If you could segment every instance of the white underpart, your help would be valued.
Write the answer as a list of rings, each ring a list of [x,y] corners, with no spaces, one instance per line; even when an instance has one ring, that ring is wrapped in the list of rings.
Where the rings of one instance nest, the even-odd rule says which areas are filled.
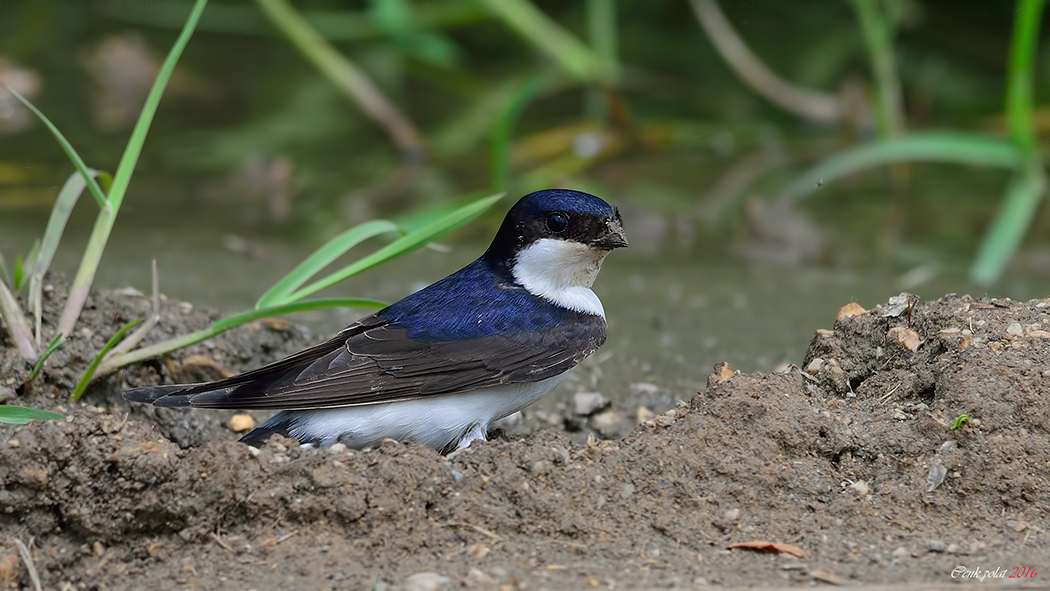
[[[317,441],[322,448],[338,442],[358,449],[374,447],[387,438],[426,445],[439,449],[457,439],[459,448],[467,447],[473,440],[484,440],[489,426],[492,422],[525,408],[550,392],[570,373],[564,373],[538,382],[505,384],[485,389],[434,397],[428,397],[407,401],[350,407],[297,411],[285,411],[275,416],[268,424],[289,419],[294,421],[289,434],[302,441]]]
[[[559,239],[541,238],[517,254],[512,271],[514,279],[534,295],[541,297],[559,306],[581,312],[605,317],[603,306],[596,294],[590,289],[600,270],[601,265],[608,251],[594,248],[579,242]]]

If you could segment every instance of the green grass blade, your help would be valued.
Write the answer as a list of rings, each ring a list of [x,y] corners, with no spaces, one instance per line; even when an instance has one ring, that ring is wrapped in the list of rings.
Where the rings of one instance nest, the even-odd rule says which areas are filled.
[[[26,280],[26,276],[25,269],[26,265],[24,259],[20,255],[16,257],[12,278],[14,290],[16,293],[20,291]]]
[[[903,130],[902,95],[893,46],[893,37],[896,24],[888,21],[888,15],[877,0],[851,0],[855,7],[876,83],[875,110],[877,127],[880,137],[890,138],[899,136]]]
[[[66,342],[61,335],[57,335],[48,346],[44,352],[37,361],[26,381],[31,382],[37,377],[47,359],[59,348]]]
[[[156,259],[153,259],[151,264],[152,278],[152,308],[151,313],[139,327],[122,341],[107,354],[106,358],[112,357],[130,351],[142,341],[146,336],[159,322],[161,317],[160,312],[160,305],[161,297],[159,285],[159,273]]]
[[[619,74],[618,39],[616,0],[587,0],[586,5],[587,29],[587,38],[596,55],[606,63],[610,71],[610,78],[613,83],[618,83]],[[587,118],[596,121],[606,121],[609,116],[607,95],[608,89],[592,86],[587,91],[584,114]]]
[[[997,280],[1030,227],[1038,206],[1046,190],[1046,179],[1032,115],[1034,86],[1035,61],[1041,17],[1046,0],[1018,0],[1017,5],[1017,16],[1012,34],[1007,70],[1005,109],[1009,135],[1015,147],[1024,156],[1025,170],[1012,179],[1006,193],[1004,202],[983,239],[971,271],[971,277],[978,283],[988,284]]]
[[[117,344],[130,329],[142,322],[142,318],[124,324],[114,335],[113,335],[96,355],[85,371],[76,385],[70,397],[70,402],[78,402],[92,380],[99,366],[108,352]]]
[[[613,67],[601,58],[588,46],[532,4],[526,0],[482,0],[487,8],[506,23],[512,29],[539,50],[548,54],[568,73],[583,82],[611,84],[613,80]]]
[[[51,121],[28,100],[16,91],[0,81],[0,86],[10,93],[37,116],[44,124],[52,134],[65,152],[90,190],[100,209],[107,209],[108,204],[105,194],[94,178],[94,171],[88,168],[80,156],[64,136]]]
[[[374,300],[354,298],[332,298],[308,300],[246,312],[220,320],[206,328],[198,331],[110,358],[101,364],[96,373],[100,376],[106,375],[123,366],[153,358],[204,341],[233,328],[261,318],[312,310],[338,308],[350,308],[379,309],[385,307],[386,303]]]
[[[1016,175],[1009,185],[1003,204],[983,238],[976,258],[971,270],[971,276],[975,282],[982,284],[990,284],[998,279],[1010,258],[1016,250],[1030,225],[1038,205],[1046,189],[1046,179],[1042,170],[1037,167],[1033,167],[1023,173]]]
[[[30,277],[30,291],[34,289],[34,282],[39,283],[49,267],[52,261],[71,213],[79,198],[86,186],[83,176],[79,174],[72,174],[65,182],[52,208],[51,212],[40,247],[39,254],[34,261],[32,273]],[[99,173],[92,169],[88,169],[88,173],[92,178]]]
[[[208,0],[197,0],[179,36],[161,67],[148,95],[114,176],[107,203],[110,207],[100,212],[72,285],[69,297],[59,323],[58,333],[69,336],[81,312],[100,260],[111,232],[150,127],[168,81],[206,5]]]
[[[297,49],[306,58],[341,91],[357,103],[365,113],[386,129],[388,133],[403,153],[403,157],[408,161],[417,161],[423,153],[423,144],[421,136],[414,126],[363,70],[342,54],[316,31],[287,0],[255,0],[273,24]]]
[[[64,415],[46,411],[30,408],[0,405],[0,423],[19,425],[23,425],[36,420],[50,420],[65,419]]]
[[[24,272],[28,269],[33,269],[35,266],[41,251],[41,243],[39,239],[36,239],[33,244],[23,263],[23,267],[22,271],[23,275],[22,279],[16,289],[20,291],[27,281],[31,280],[32,273],[27,274]]]
[[[36,356],[36,348],[33,340],[32,331],[29,323],[19,307],[17,300],[4,281],[0,281],[0,315],[7,327],[8,332],[22,357],[27,360],[33,360]]]
[[[616,5],[615,0],[587,0],[587,14],[588,36],[595,53],[609,65],[615,74],[616,66],[618,59],[618,38]]]
[[[514,94],[500,116],[492,136],[492,142],[490,150],[490,176],[493,189],[499,191],[507,191],[509,187],[510,173],[509,155],[514,125],[521,113],[543,86],[547,77],[544,72],[540,72],[528,78]]]
[[[38,255],[34,260],[29,281],[28,310],[34,317],[36,345],[40,347],[42,316],[42,281],[52,261],[61,240],[66,225],[73,209],[87,185],[82,175],[74,173],[67,180],[60,191],[50,214]],[[88,173],[93,177],[100,174],[96,171],[88,168]]]
[[[367,239],[388,233],[399,231],[398,225],[386,220],[372,220],[353,227],[330,240],[311,255],[260,297],[255,307],[259,309],[278,304],[287,303],[287,297],[300,287],[307,281],[345,253]]]
[[[815,190],[821,182],[825,184],[861,170],[898,162],[927,161],[998,167],[1017,170],[1025,167],[1025,160],[1021,152],[1008,141],[998,138],[967,133],[933,132],[912,134],[901,138],[875,141],[837,154],[823,161],[797,177],[779,192],[780,199],[796,200]]]
[[[274,305],[249,311],[232,316],[213,323],[212,329],[221,332],[258,319],[320,309],[343,308],[381,309],[387,306],[385,302],[361,298],[327,298],[292,302]]]
[[[498,194],[472,202],[437,220],[409,234],[344,268],[304,287],[289,296],[287,300],[297,300],[336,284],[348,278],[417,249],[429,242],[438,238],[462,226],[488,209],[497,201],[502,198],[504,194]]]
[[[366,11],[335,10],[303,10],[302,15],[324,38],[333,42],[381,39],[386,33]],[[96,5],[106,15],[122,21],[154,27],[178,28],[185,22],[189,9],[185,0],[151,0],[147,3],[130,3],[125,0],[104,0]],[[445,0],[438,2],[413,3],[411,7],[413,21],[418,29],[440,29],[470,24],[491,19],[491,15],[475,0]],[[275,33],[264,15],[247,4],[219,3],[211,6],[198,25],[198,30],[212,32],[267,35],[271,37]]]
[[[1020,150],[1027,155],[1036,154],[1038,149],[1038,139],[1032,123],[1032,109],[1034,86],[1035,58],[1037,54],[1037,49],[1041,16],[1046,0],[1018,0],[1015,24],[1011,36],[1011,42],[1007,67],[1006,97],[1005,102],[1007,124],[1010,136]]]

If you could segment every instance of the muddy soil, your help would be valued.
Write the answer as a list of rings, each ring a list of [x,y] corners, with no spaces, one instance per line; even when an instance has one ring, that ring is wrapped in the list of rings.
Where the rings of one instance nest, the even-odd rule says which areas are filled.
[[[282,320],[260,322],[159,360],[135,366],[98,382],[78,405],[65,402],[81,368],[123,322],[146,315],[150,303],[135,293],[108,292],[92,295],[75,339],[56,353],[36,382],[24,385],[28,370],[4,334],[0,339],[0,391],[11,403],[65,412],[68,420],[0,427],[0,589],[32,589],[31,562],[45,589],[537,589],[911,583],[1017,583],[1008,576],[1028,573],[1025,583],[1045,586],[1050,569],[1050,300],[1023,302],[950,296],[912,308],[895,300],[817,331],[804,360],[777,373],[736,374],[726,365],[715,369],[704,392],[675,406],[641,384],[630,408],[612,408],[587,419],[546,400],[499,436],[447,458],[430,449],[390,442],[372,451],[304,450],[286,438],[257,449],[235,443],[229,413],[129,406],[118,395],[126,386],[205,379],[253,367],[321,340]],[[154,341],[202,327],[216,316],[177,302],[164,302],[162,322],[148,339]],[[795,554],[728,548],[733,544],[762,540],[786,545]],[[56,279],[47,299],[46,324],[56,320],[65,287]],[[618,436],[637,415],[643,420],[622,439]],[[654,407],[655,414],[637,413],[635,405]],[[26,544],[30,560],[21,557],[18,544]]]

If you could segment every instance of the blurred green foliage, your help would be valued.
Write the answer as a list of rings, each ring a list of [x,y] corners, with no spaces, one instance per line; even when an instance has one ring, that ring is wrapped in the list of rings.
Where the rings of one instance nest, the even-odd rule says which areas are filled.
[[[259,202],[200,187],[221,185],[250,156],[291,162],[291,219],[304,233],[332,235],[377,213],[392,215],[413,204],[434,204],[487,187],[516,194],[551,185],[584,187],[656,212],[705,224],[697,248],[723,248],[744,233],[748,199],[798,195],[812,187],[802,206],[831,237],[831,264],[884,263],[907,266],[930,260],[964,265],[979,253],[990,262],[977,276],[991,281],[1028,227],[1029,247],[1044,247],[1050,219],[1036,207],[1042,192],[1042,139],[1050,125],[1050,112],[1037,101],[1050,91],[1050,48],[1037,27],[1019,30],[1018,22],[1041,18],[1042,1],[930,0],[743,0],[719,4],[734,33],[767,70],[803,97],[833,105],[837,116],[820,121],[796,113],[763,95],[722,56],[696,18],[699,1],[578,0],[571,2],[512,0],[214,1],[208,8],[171,84],[140,165],[142,175],[183,184],[184,200],[229,199],[236,208],[263,208]],[[35,101],[76,144],[101,146],[99,158],[116,161],[125,133],[92,126],[91,104],[102,90],[84,66],[101,42],[130,30],[140,33],[155,56],[171,43],[190,6],[182,0],[14,0],[0,4],[0,55],[39,72],[45,85]],[[29,184],[55,184],[59,158],[39,127],[0,143],[0,162],[36,167]],[[386,125],[339,73],[359,72],[404,122]],[[1031,83],[1010,94],[1011,108],[1004,109],[1007,78]],[[996,211],[1006,202],[1006,218],[988,235]]]

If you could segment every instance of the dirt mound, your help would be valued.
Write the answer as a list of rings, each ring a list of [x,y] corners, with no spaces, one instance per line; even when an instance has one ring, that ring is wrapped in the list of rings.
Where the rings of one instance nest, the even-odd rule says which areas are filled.
[[[974,572],[1036,568],[1035,584],[1044,580],[1050,519],[1050,311],[1045,301],[1021,303],[951,296],[908,309],[892,304],[837,322],[833,330],[818,331],[801,366],[773,374],[734,375],[723,368],[693,400],[651,419],[623,440],[576,443],[565,432],[550,430],[483,443],[446,458],[429,449],[390,442],[373,451],[303,450],[289,439],[256,450],[233,442],[219,412],[130,410],[117,399],[117,377],[103,383],[76,409],[68,420],[2,428],[0,435],[0,588],[32,588],[14,539],[28,543],[45,588],[109,589],[219,587],[266,589],[307,588],[550,588],[901,582],[962,582],[960,566]],[[137,384],[177,377],[191,355],[204,355],[234,372],[304,345],[309,339],[295,327],[259,325],[239,331],[206,348],[134,368],[118,379]],[[24,393],[18,403],[54,408],[54,392],[66,397],[69,387],[59,371]],[[134,318],[144,300],[112,295],[96,298],[100,312],[87,318],[95,333],[105,332],[113,301]],[[727,549],[730,544],[756,540],[793,544],[804,556]],[[1,350],[6,376],[12,365],[13,351]],[[164,310],[182,314],[174,302]]]

